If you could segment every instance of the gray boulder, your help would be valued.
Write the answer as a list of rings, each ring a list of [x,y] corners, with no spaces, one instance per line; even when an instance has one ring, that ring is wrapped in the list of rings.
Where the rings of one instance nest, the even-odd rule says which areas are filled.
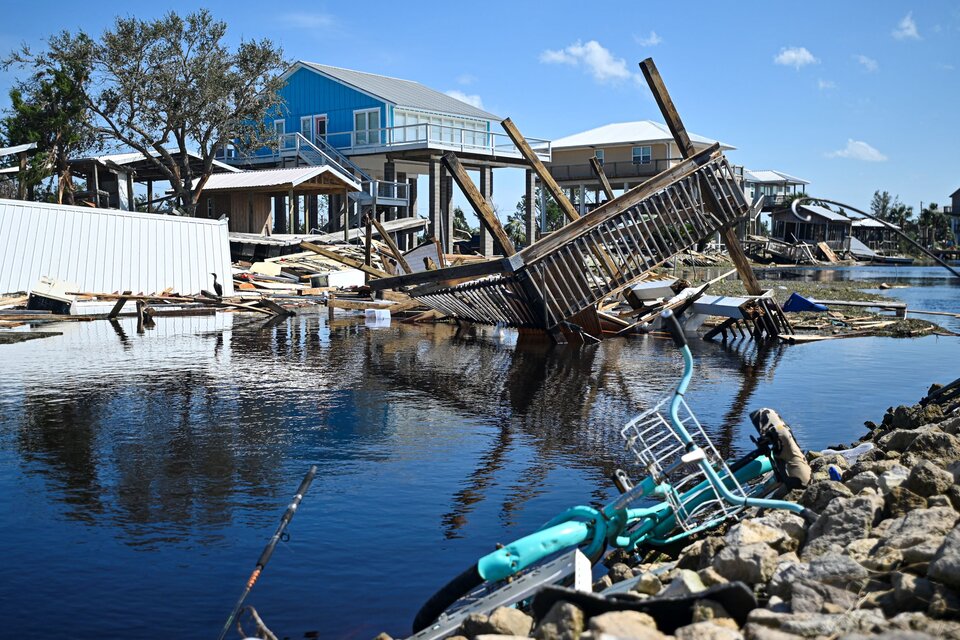
[[[631,638],[639,640],[660,640],[666,637],[657,630],[655,620],[648,614],[632,611],[612,611],[591,618],[589,622],[589,628],[595,635],[602,634],[620,638]]]
[[[960,525],[949,532],[944,539],[942,544],[936,552],[934,557],[928,568],[927,577],[932,580],[939,582],[955,589],[960,589]]]
[[[821,582],[809,579],[801,579],[792,585],[792,591],[791,608],[794,613],[830,613],[836,610],[846,610],[852,608],[857,602],[856,596],[849,591],[828,585]]]
[[[884,504],[884,515],[888,518],[897,518],[905,515],[915,510],[928,508],[927,499],[902,486],[895,486],[885,495]]]
[[[960,439],[956,436],[938,430],[922,433],[905,449],[901,462],[906,466],[912,467],[921,462],[928,460],[944,467],[960,459]]]
[[[579,640],[584,628],[584,614],[580,609],[571,603],[561,601],[554,604],[538,625],[534,637],[540,640]]]
[[[714,560],[713,567],[718,573],[728,580],[735,581],[739,580],[751,585],[767,581],[772,577],[777,566],[778,553],[765,543],[760,542],[738,547],[724,547]]]
[[[928,460],[923,460],[912,467],[910,474],[905,484],[906,488],[921,496],[926,497],[945,493],[954,481],[953,474],[946,471]]]
[[[739,630],[733,629],[710,622],[705,621],[692,624],[677,629],[675,633],[676,640],[742,640],[743,636]]]
[[[832,501],[809,530],[806,543],[801,554],[801,558],[808,559],[828,552],[842,549],[855,540],[868,537],[873,526],[879,521],[885,499],[877,493],[866,493],[850,498],[840,498]]]
[[[827,507],[835,498],[850,497],[854,495],[852,491],[841,483],[830,480],[821,480],[812,483],[806,488],[800,500],[802,505],[818,513],[824,511]]]

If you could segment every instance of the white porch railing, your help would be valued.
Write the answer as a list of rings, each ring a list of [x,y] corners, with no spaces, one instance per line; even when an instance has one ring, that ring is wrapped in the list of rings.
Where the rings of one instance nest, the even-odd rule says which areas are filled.
[[[441,149],[495,156],[521,157],[520,152],[506,134],[496,132],[475,130],[461,127],[422,123],[417,124],[357,131],[328,133],[326,139],[331,146],[350,153],[375,152],[380,149],[424,146]],[[551,142],[545,139],[527,138],[527,141],[540,158],[547,161],[551,160]]]

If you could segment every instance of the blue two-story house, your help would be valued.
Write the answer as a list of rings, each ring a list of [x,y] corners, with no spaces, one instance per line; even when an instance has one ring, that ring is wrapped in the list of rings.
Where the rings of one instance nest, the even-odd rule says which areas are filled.
[[[374,207],[384,221],[417,216],[418,178],[427,177],[429,208],[429,233],[440,240],[447,251],[452,251],[453,181],[439,162],[443,153],[453,150],[469,170],[478,171],[481,194],[492,197],[492,168],[526,167],[524,160],[500,126],[501,117],[416,82],[298,60],[282,77],[287,82],[280,93],[285,103],[270,121],[279,141],[276,149],[265,149],[252,156],[238,157],[227,149],[226,160],[232,164],[254,168],[300,164],[335,163],[357,176],[364,186],[357,198],[330,195],[328,229],[333,231],[358,224],[360,207]],[[529,138],[531,145],[546,162],[550,160],[550,142]],[[484,254],[492,251],[492,239],[485,233]],[[408,239],[401,234],[398,239],[403,246]]]

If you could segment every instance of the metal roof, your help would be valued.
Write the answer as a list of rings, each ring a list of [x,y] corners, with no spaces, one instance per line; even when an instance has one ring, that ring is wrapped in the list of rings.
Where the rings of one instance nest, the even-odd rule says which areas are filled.
[[[831,221],[848,223],[851,221],[850,218],[826,208],[818,205],[801,205],[798,207],[810,213],[821,217]]]
[[[300,60],[298,64],[397,106],[488,120],[501,120],[496,115],[413,81],[346,69]],[[288,73],[297,68],[296,64]]]
[[[649,120],[613,123],[564,137],[553,141],[551,146],[553,150],[569,148],[608,146],[618,144],[636,144],[658,142],[672,142],[674,138],[666,124]],[[688,133],[690,140],[696,144],[707,146],[714,144],[716,141],[696,134]],[[731,150],[736,148],[720,142],[722,149]]]
[[[0,199],[0,292],[30,291],[42,275],[76,284],[83,292],[102,292],[128,291],[148,293],[160,292],[168,287],[181,294],[193,294],[212,287],[211,273],[216,273],[223,285],[225,295],[232,295],[233,289],[227,221],[203,219]]]
[[[890,228],[883,223],[879,221],[868,218],[858,218],[852,220],[852,226],[856,227],[869,228]]]
[[[805,185],[810,183],[809,181],[774,170],[744,170],[744,179],[746,182],[763,183],[770,183],[801,184]]]
[[[0,157],[8,155],[12,155],[26,151],[32,150],[37,148],[37,143],[35,142],[8,147],[0,147]]]
[[[84,164],[95,162],[101,165],[106,166],[112,164],[124,167],[131,165],[142,164],[148,159],[140,152],[122,153],[73,159],[69,160],[70,164]],[[214,159],[211,165],[217,170],[225,172],[238,172],[242,170]],[[190,151],[186,154],[191,158],[199,162],[201,160],[201,156],[195,152]],[[181,154],[179,150],[168,149],[169,153],[175,157]],[[154,151],[150,155],[154,157],[160,156],[159,152]],[[147,168],[153,168],[155,165],[151,162]],[[135,171],[139,168],[134,167]]]
[[[320,175],[330,174],[345,185],[355,191],[359,191],[361,187],[355,178],[343,174],[330,166],[310,166],[214,174],[210,176],[203,190],[208,191],[214,191],[256,189],[276,187],[294,187]]]

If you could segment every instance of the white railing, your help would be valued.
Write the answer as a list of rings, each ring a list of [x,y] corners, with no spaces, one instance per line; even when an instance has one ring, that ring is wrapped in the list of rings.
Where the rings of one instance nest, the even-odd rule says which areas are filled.
[[[477,153],[491,155],[506,155],[520,157],[520,152],[506,134],[460,127],[423,123],[416,124],[358,131],[327,133],[327,143],[338,149],[356,152],[409,145],[425,145],[470,153]],[[542,159],[551,160],[551,142],[545,139],[527,138],[527,142]]]

